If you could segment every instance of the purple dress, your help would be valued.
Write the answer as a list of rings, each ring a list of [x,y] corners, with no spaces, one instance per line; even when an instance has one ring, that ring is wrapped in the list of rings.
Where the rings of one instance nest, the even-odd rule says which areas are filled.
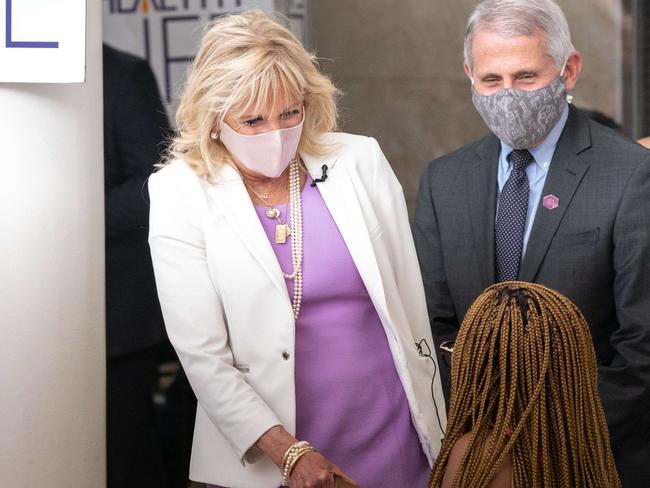
[[[308,177],[303,193],[303,299],[301,312],[296,324],[295,367],[296,397],[296,438],[308,441],[322,454],[365,488],[414,488],[427,486],[430,468],[412,423],[406,397],[395,368],[383,327],[345,243],[318,190]],[[265,216],[266,207],[260,206],[256,210],[283,271],[291,274],[290,240],[283,244],[275,244],[275,221]],[[287,204],[275,206],[281,211],[282,222],[287,220]],[[290,296],[293,296],[293,280],[286,280]]]

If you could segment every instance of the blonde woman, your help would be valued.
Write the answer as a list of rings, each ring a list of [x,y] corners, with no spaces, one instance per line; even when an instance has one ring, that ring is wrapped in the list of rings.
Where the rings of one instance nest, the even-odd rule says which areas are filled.
[[[442,344],[443,351],[452,349],[452,389],[447,433],[430,480],[430,488],[544,488],[612,488],[621,486],[610,445],[608,429],[598,391],[596,356],[589,328],[582,314],[574,304],[561,294],[537,284],[518,282],[504,282],[487,288],[476,300],[465,317],[454,345]]]
[[[207,29],[188,77],[177,116],[178,130],[168,163],[150,178],[151,211],[150,240],[158,290],[168,332],[198,399],[190,478],[210,485],[233,488],[330,487],[343,483],[373,488],[426,486],[430,466],[438,451],[446,414],[435,361],[427,348],[432,343],[422,286],[402,190],[375,139],[332,132],[336,125],[335,87],[317,68],[314,60],[288,30],[261,12],[249,12],[218,19]]]

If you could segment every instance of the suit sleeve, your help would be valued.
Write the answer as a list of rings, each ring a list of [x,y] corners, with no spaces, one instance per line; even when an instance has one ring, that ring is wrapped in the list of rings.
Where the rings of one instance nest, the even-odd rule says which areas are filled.
[[[180,191],[173,174],[163,174],[169,167],[150,178],[151,211],[149,240],[158,292],[169,338],[175,349],[197,398],[214,425],[228,440],[242,461],[254,462],[262,452],[254,445],[260,436],[272,427],[281,423],[269,406],[264,402],[233,365],[233,358],[228,339],[227,322],[218,290],[208,268],[203,230],[200,224],[203,217],[199,205],[191,205],[186,195],[194,189]],[[193,193],[196,200],[201,193],[198,187]]]
[[[423,281],[430,325],[441,370],[443,388],[447,399],[449,399],[451,379],[450,370],[441,359],[439,346],[442,342],[455,339],[459,329],[459,323],[448,286],[443,260],[441,240],[432,192],[431,181],[434,163],[430,163],[421,178],[413,226],[413,235]]]
[[[600,391],[614,445],[638,441],[638,447],[646,448],[650,434],[650,158],[646,158],[631,177],[628,183],[617,214],[613,236],[614,292],[619,328],[612,333],[609,341],[617,353],[608,365],[599,367]]]
[[[117,152],[116,158],[120,165],[121,181],[107,190],[107,238],[114,239],[133,230],[146,229],[148,218],[148,200],[146,180],[160,159],[166,137],[170,130],[166,113],[161,101],[157,84],[153,74],[147,62],[143,60],[126,68],[121,77],[115,74],[120,84],[117,99],[107,101],[116,105],[112,110],[114,115],[112,140]]]

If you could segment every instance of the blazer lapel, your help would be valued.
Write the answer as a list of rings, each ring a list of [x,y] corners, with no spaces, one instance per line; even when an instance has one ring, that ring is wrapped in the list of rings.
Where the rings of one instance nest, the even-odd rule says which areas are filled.
[[[274,284],[288,300],[288,292],[281,269],[272,247],[266,235],[240,176],[231,166],[224,164],[220,169],[216,179],[217,183],[213,184],[207,191],[214,202],[219,212],[223,215],[230,225],[233,231],[249,251],[253,258],[257,260]]]
[[[469,206],[475,247],[478,256],[483,288],[493,284],[495,279],[495,269],[494,232],[496,210],[497,188],[497,170],[500,153],[500,142],[495,136],[487,136],[478,146],[476,150],[478,158],[467,166],[467,183],[466,196]]]
[[[324,158],[319,158],[303,154],[303,160],[313,180],[321,177],[323,163],[328,165],[328,176],[326,181],[318,184],[318,188],[324,201],[344,240],[352,258],[380,317],[389,317],[383,283],[369,233],[360,203],[358,192],[363,191],[361,184],[355,171],[348,165],[337,163],[336,157]],[[359,185],[359,191],[355,185]]]
[[[560,139],[552,160],[542,194],[542,198],[549,195],[553,195],[559,199],[559,206],[552,210],[547,208],[540,202],[536,212],[533,225],[519,275],[519,279],[523,281],[533,281],[537,274],[556,231],[566,212],[576,191],[589,167],[588,163],[578,157],[579,153],[591,146],[591,140],[588,122],[572,108],[564,131]]]

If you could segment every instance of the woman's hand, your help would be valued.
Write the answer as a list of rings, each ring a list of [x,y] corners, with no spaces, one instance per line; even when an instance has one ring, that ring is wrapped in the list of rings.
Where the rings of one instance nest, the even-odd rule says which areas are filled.
[[[289,488],[335,488],[334,475],[354,487],[360,486],[345,474],[339,467],[333,464],[318,452],[309,452],[301,457],[295,465],[289,480]],[[268,455],[278,467],[282,469],[282,462],[285,452],[298,441],[281,426],[275,426],[270,429],[258,439],[257,446]]]
[[[335,474],[351,486],[357,486],[359,485],[350,478],[337,466],[333,464],[321,454],[317,452],[311,452],[304,455],[299,459],[294,468],[289,480],[289,488],[335,488]]]

